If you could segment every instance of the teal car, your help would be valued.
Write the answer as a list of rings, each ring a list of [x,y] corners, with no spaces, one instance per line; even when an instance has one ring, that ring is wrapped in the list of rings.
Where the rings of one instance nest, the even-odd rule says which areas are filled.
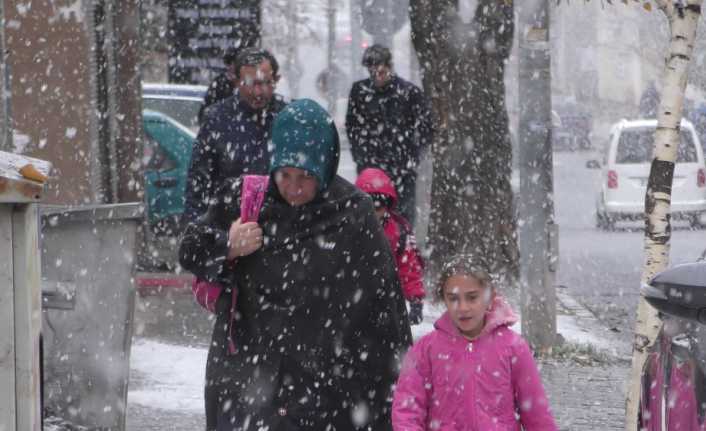
[[[145,109],[143,113],[145,176],[145,184],[148,222],[155,234],[160,235],[174,235],[179,233],[179,220],[184,210],[186,184],[193,146],[196,138],[195,132],[166,115],[156,111]]]

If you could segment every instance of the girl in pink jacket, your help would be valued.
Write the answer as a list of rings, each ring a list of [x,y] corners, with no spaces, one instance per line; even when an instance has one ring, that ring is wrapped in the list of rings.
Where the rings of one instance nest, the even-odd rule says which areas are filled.
[[[517,317],[502,297],[496,293],[485,267],[474,256],[460,255],[445,265],[437,295],[446,305],[447,311],[435,324],[435,330],[418,340],[406,356],[394,394],[392,418],[394,431],[556,431],[557,427],[551,413],[541,379],[528,344],[509,327],[517,321]]]

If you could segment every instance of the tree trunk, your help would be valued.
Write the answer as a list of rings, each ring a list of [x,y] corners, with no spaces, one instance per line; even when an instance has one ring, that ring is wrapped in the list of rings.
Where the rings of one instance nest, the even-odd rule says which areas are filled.
[[[446,259],[457,252],[472,253],[485,258],[494,273],[501,277],[501,286],[515,285],[518,278],[518,251],[512,193],[510,182],[512,153],[505,102],[504,63],[511,50],[514,28],[513,5],[511,0],[479,0],[474,18],[470,24],[463,23],[458,14],[458,2],[453,0],[411,0],[410,5],[412,39],[421,67],[425,92],[431,99],[436,132],[432,148],[433,159],[433,176],[428,247],[431,252],[429,271],[433,277]]]
[[[679,134],[688,67],[690,62],[703,0],[689,0],[679,3],[668,0],[658,0],[659,7],[666,15],[670,23],[671,37],[664,77],[663,90],[658,112],[658,124],[655,136],[654,157],[652,163],[645,200],[646,221],[645,232],[645,263],[641,280],[644,284],[657,273],[667,268],[669,262],[670,240],[671,233],[670,214],[672,180],[679,141]],[[649,347],[655,343],[662,326],[656,312],[641,295],[638,306],[633,353],[632,367],[626,404],[626,431],[634,431],[638,429],[638,415],[640,396],[640,384]]]

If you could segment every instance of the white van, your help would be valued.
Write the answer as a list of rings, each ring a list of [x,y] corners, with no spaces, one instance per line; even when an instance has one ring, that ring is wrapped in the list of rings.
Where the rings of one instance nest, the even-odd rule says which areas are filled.
[[[654,138],[658,120],[623,120],[612,127],[608,143],[603,155],[600,190],[596,202],[596,226],[603,229],[612,228],[617,220],[636,220],[644,218],[644,208],[646,187],[653,158]],[[706,177],[703,151],[693,124],[682,119],[681,128],[681,141],[679,145],[673,180],[671,208],[672,218],[687,218],[693,227],[700,226],[700,215],[706,211]]]

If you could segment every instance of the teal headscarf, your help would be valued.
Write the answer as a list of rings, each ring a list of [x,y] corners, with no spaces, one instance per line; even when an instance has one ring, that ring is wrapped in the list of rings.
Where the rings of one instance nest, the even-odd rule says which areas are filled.
[[[273,125],[272,136],[273,152],[270,165],[270,174],[283,167],[293,167],[306,170],[317,178],[320,191],[326,190],[336,173],[339,156],[339,149],[338,134],[332,118],[324,108],[314,101],[309,99],[299,99],[291,102],[277,115]]]

